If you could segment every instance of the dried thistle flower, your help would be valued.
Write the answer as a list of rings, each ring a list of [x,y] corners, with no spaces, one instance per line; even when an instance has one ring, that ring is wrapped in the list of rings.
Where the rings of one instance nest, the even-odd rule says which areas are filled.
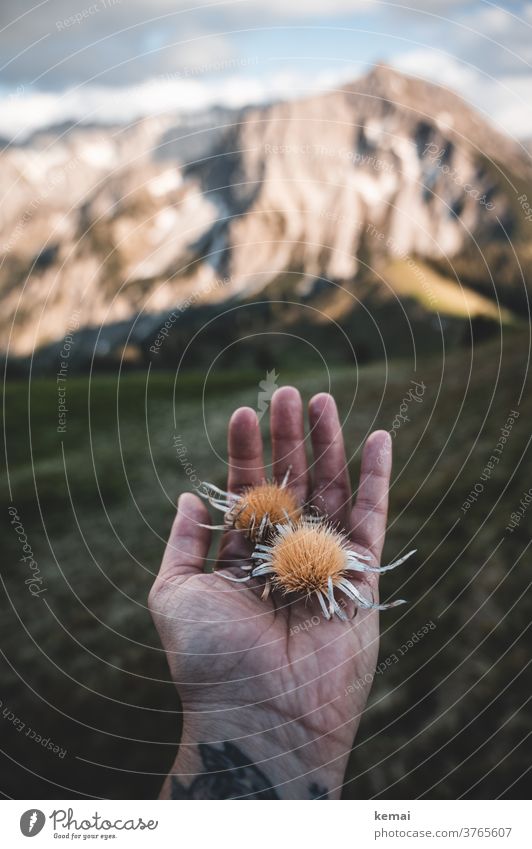
[[[325,618],[330,619],[335,614],[342,620],[348,619],[334,596],[335,589],[342,592],[359,607],[367,609],[387,609],[406,602],[402,599],[386,604],[377,604],[372,600],[367,599],[350,579],[350,572],[385,572],[401,564],[415,552],[413,551],[385,567],[373,567],[368,565],[369,555],[362,555],[351,548],[347,537],[323,521],[318,522],[306,518],[276,525],[275,532],[267,542],[257,544],[252,557],[258,564],[250,568],[249,574],[241,578],[224,575],[227,579],[239,582],[247,581],[255,577],[267,577],[263,598],[267,597],[271,589],[279,590],[286,594],[298,593],[317,597]]]
[[[211,484],[203,484],[203,494],[212,506],[224,512],[224,525],[214,527],[214,529],[224,529],[233,528],[242,532],[253,542],[263,541],[281,524],[299,519],[302,514],[302,510],[293,491],[287,487],[289,472],[280,484],[272,481],[267,481],[259,485],[247,488],[240,494],[223,491]]]

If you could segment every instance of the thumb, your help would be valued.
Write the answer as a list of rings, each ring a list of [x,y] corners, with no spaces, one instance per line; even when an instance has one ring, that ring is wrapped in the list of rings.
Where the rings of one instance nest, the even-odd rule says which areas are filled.
[[[157,581],[168,581],[176,578],[201,572],[208,554],[211,538],[211,530],[201,526],[209,523],[210,519],[208,510],[199,497],[187,491],[179,497],[176,516],[173,523],[162,561]]]

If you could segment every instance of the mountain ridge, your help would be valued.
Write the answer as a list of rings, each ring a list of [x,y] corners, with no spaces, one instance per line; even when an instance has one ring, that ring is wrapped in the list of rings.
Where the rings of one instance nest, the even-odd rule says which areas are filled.
[[[95,341],[90,328],[98,328],[102,356],[136,345],[144,357],[150,340],[171,311],[188,301],[189,316],[203,304],[215,310],[234,299],[244,302],[289,276],[291,296],[304,292],[307,302],[328,283],[347,288],[390,288],[384,273],[392,261],[427,265],[460,287],[462,270],[467,285],[481,297],[523,312],[518,282],[521,267],[530,286],[532,261],[513,185],[532,186],[532,166],[520,146],[496,131],[456,93],[381,65],[361,79],[336,91],[239,110],[216,109],[177,125],[173,115],[160,120],[144,119],[125,129],[75,128],[53,141],[53,133],[40,132],[29,146],[8,151],[0,157],[0,173],[19,185],[4,208],[0,239],[3,254],[0,281],[2,347],[22,357],[57,348],[74,310],[81,310],[80,362],[92,355],[83,339]],[[490,251],[505,270],[504,288],[494,297],[490,275],[481,269],[483,251]],[[425,301],[420,271],[418,303]],[[517,244],[517,266],[511,253]]]

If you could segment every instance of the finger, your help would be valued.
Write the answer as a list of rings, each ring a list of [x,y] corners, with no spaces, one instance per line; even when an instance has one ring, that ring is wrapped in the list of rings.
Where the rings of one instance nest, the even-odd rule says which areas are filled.
[[[391,437],[387,431],[375,431],[368,438],[364,447],[362,459],[360,479],[356,500],[351,516],[351,536],[354,543],[369,551],[375,557],[376,563],[380,562],[385,535],[388,507],[389,482],[391,472],[392,454]]]
[[[308,471],[305,448],[303,409],[302,399],[298,390],[291,386],[287,386],[275,391],[271,403],[271,433],[273,473],[275,479],[280,483],[289,471],[288,483],[297,494],[300,504],[306,500],[308,491]]]
[[[159,573],[158,579],[164,581],[172,580],[177,577],[193,574],[202,571],[209,549],[211,534],[210,529],[200,526],[211,523],[208,510],[199,498],[191,493],[183,493],[178,500],[177,513],[172,526]]]
[[[241,571],[243,566],[249,567],[250,559],[253,549],[253,544],[238,531],[232,530],[227,530],[223,535],[220,543],[220,547],[216,564],[216,569],[236,569],[238,576],[243,576],[245,572]]]
[[[328,393],[320,393],[312,398],[309,405],[309,416],[314,457],[313,474],[313,502],[320,510],[328,515],[332,522],[344,527],[348,526],[351,503],[351,491],[342,432],[335,401]]]
[[[228,489],[232,492],[239,492],[245,487],[257,485],[264,480],[263,448],[261,434],[257,416],[254,410],[248,407],[241,407],[234,412],[229,423],[228,438],[229,469],[228,476]]]

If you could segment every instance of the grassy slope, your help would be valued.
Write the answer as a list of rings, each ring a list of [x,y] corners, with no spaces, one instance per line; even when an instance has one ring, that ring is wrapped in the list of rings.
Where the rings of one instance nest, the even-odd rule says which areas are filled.
[[[426,309],[443,315],[466,318],[475,317],[482,317],[506,323],[512,321],[512,314],[504,308],[498,308],[494,301],[440,274],[425,264],[418,261],[415,267],[419,274],[415,274],[404,260],[394,260],[385,267],[383,274],[385,281],[400,298],[411,297],[417,299]]]
[[[28,725],[68,750],[64,760],[6,728],[5,793],[20,797],[70,796],[73,792],[123,798],[153,794],[172,759],[178,730],[177,700],[144,603],[172,516],[175,497],[189,482],[173,451],[173,435],[179,433],[198,476],[223,484],[226,419],[236,404],[256,404],[260,374],[231,374],[203,385],[203,377],[191,375],[178,381],[174,399],[172,374],[156,373],[147,382],[143,374],[130,374],[121,381],[117,400],[115,379],[100,376],[90,384],[83,378],[67,379],[67,434],[58,436],[55,382],[41,379],[31,384],[31,465],[26,383],[7,386],[8,457],[12,496],[45,579],[47,605],[30,597],[22,580],[26,575],[12,528],[4,534],[2,575],[13,606],[3,600],[1,641],[6,657],[1,700]],[[512,607],[528,584],[527,557],[515,562],[530,538],[531,509],[512,536],[503,529],[531,481],[523,456],[532,410],[527,392],[500,463],[477,503],[464,515],[459,508],[479,478],[512,408],[517,404],[528,356],[528,338],[517,333],[505,336],[499,376],[500,344],[459,351],[445,358],[418,362],[416,375],[407,361],[373,365],[358,371],[338,369],[330,376],[345,422],[355,480],[363,435],[376,426],[390,427],[413,377],[427,385],[422,404],[410,404],[408,418],[396,432],[391,524],[384,557],[389,558],[411,543],[420,550],[414,564],[382,580],[385,598],[399,592],[411,600],[410,606],[383,615],[382,659],[392,657],[413,633],[432,620],[437,626],[377,678],[352,759],[346,796],[365,797],[382,793],[394,799],[415,796],[456,797],[476,783],[471,794],[483,799],[504,791],[529,764],[523,746],[504,758],[526,733],[524,714],[512,715],[525,699],[521,671],[530,654],[521,630],[531,622],[532,605],[528,595]],[[295,375],[281,372],[279,383],[297,382],[306,397],[329,386],[323,374]],[[79,758],[116,767],[119,771],[92,766]],[[31,764],[33,773],[14,764]]]

